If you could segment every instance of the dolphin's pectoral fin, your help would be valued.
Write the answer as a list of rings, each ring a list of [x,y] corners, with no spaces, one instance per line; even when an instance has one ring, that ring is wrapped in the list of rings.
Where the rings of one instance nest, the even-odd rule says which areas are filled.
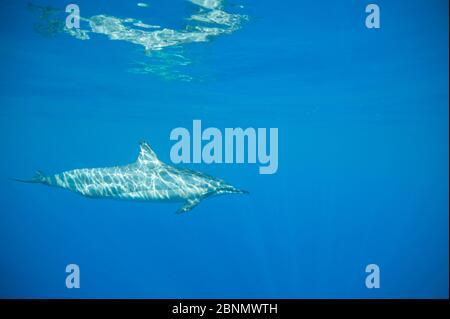
[[[177,214],[180,214],[185,213],[191,210],[197,206],[200,203],[201,199],[202,198],[197,198],[193,199],[188,199],[184,205],[177,210]]]

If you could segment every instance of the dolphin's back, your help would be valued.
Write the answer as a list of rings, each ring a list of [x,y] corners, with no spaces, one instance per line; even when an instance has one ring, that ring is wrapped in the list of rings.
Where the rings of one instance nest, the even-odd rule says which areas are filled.
[[[85,196],[92,197],[114,197],[126,192],[134,191],[131,174],[131,171],[125,168],[113,167],[109,168],[77,169],[65,172],[53,176],[53,179],[56,186],[71,190],[79,193]]]

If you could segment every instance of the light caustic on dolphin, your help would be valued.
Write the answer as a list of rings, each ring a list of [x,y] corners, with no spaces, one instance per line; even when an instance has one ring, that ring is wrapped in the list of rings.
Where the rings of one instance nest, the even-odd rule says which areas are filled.
[[[238,189],[222,180],[189,169],[173,167],[160,161],[154,152],[146,142],[141,142],[139,156],[136,162],[129,165],[103,168],[77,169],[50,176],[46,176],[38,171],[35,177],[31,180],[15,180],[20,182],[39,183],[51,186],[59,187],[73,191],[87,197],[96,198],[107,198],[142,201],[167,201],[184,202],[184,205],[176,212],[181,213],[189,211],[198,205],[203,199],[215,195],[235,193],[244,194],[249,192]]]

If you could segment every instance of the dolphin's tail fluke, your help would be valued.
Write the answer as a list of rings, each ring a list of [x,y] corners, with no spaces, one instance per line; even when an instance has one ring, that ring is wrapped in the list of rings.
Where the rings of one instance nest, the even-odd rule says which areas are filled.
[[[43,172],[38,170],[35,175],[31,180],[25,180],[13,178],[9,178],[10,180],[18,182],[27,183],[47,183],[47,179]]]

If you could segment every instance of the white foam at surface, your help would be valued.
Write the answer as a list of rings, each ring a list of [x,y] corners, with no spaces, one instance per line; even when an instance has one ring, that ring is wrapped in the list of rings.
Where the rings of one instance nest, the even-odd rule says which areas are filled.
[[[164,48],[181,46],[188,43],[206,42],[211,38],[226,34],[231,34],[240,28],[243,21],[248,20],[246,15],[227,13],[223,8],[223,0],[187,0],[198,7],[198,11],[186,18],[186,21],[192,22],[185,27],[180,29],[173,29],[151,24],[132,18],[120,18],[113,16],[102,14],[89,17],[80,17],[83,28],[79,29],[70,29],[64,26],[63,31],[79,40],[89,40],[93,38],[89,34],[99,34],[107,36],[109,39],[117,41],[124,41],[142,46],[148,56],[153,52],[163,50]],[[145,71],[152,73],[159,73],[154,71],[169,72],[168,68],[160,65],[152,67],[145,63]],[[162,58],[168,59],[169,54]],[[143,3],[137,3],[141,8]]]

